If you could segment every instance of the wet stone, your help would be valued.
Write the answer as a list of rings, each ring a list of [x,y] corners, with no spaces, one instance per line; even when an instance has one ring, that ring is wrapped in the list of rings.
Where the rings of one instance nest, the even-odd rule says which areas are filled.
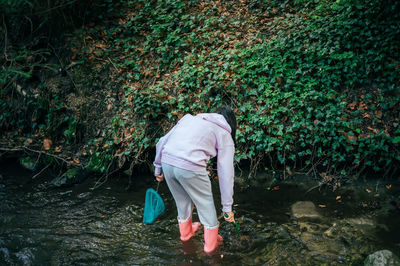
[[[37,160],[34,160],[29,157],[21,157],[19,161],[21,166],[26,169],[30,170],[31,171],[36,171],[38,167],[38,163]]]
[[[22,265],[32,265],[35,255],[34,257],[32,250],[28,248],[23,248],[22,250],[15,254],[15,255],[19,261]]]
[[[57,187],[65,187],[82,182],[86,177],[86,175],[84,171],[78,168],[71,168],[66,171],[63,175],[55,178],[51,181],[51,184]]]
[[[322,218],[320,214],[317,211],[314,203],[309,201],[299,201],[295,203],[294,203],[291,208],[291,212],[292,218],[300,220],[301,219],[309,219],[313,220],[316,219],[320,219]]]
[[[360,218],[353,218],[347,219],[347,223],[352,224],[350,225],[366,226],[370,226],[374,227],[375,226],[375,222],[373,220],[366,218],[362,217]]]
[[[399,257],[398,257],[390,251],[388,250],[381,250],[373,253],[368,256],[364,263],[364,266],[396,266],[400,265],[400,261]]]
[[[0,262],[9,263],[10,263],[10,253],[8,249],[4,247],[0,248]]]

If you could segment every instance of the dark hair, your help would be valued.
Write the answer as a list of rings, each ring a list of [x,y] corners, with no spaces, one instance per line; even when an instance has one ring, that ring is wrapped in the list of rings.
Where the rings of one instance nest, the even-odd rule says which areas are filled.
[[[237,126],[236,117],[234,111],[228,106],[221,106],[223,107],[219,108],[218,113],[222,115],[225,119],[229,125],[231,129],[231,135],[234,142],[236,145],[236,130]]]

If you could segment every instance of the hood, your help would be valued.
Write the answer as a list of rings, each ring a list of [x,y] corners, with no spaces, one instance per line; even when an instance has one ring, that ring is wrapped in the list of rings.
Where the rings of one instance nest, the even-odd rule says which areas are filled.
[[[230,133],[231,133],[231,128],[224,117],[222,115],[215,113],[203,113],[196,115],[196,116],[213,123],[226,130]]]

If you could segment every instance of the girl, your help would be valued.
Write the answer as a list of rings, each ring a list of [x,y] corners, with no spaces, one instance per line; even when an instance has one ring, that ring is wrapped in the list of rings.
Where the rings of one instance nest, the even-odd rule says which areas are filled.
[[[175,200],[178,212],[178,219],[181,241],[188,241],[200,226],[198,222],[192,223],[193,204],[196,206],[199,218],[204,227],[205,252],[210,253],[222,242],[222,238],[218,233],[219,225],[214,204],[210,181],[206,168],[208,162],[210,158],[217,156],[217,169],[221,195],[222,210],[226,221],[234,223],[234,215],[232,211],[233,197],[234,173],[233,159],[235,148],[236,118],[232,109],[228,107],[222,107],[218,113],[204,113],[194,116],[187,114],[163,137],[159,141],[156,146],[156,155],[154,163],[156,181],[161,182],[165,178],[168,186]]]

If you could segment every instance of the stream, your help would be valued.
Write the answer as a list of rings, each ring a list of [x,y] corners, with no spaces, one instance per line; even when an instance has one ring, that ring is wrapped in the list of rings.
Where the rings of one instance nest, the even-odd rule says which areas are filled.
[[[2,162],[0,168],[0,265],[283,265],[362,265],[368,255],[378,250],[387,249],[400,256],[400,210],[394,205],[400,201],[400,184],[388,181],[372,181],[344,186],[335,191],[328,188],[308,190],[315,184],[293,180],[274,184],[268,189],[264,186],[253,187],[236,184],[234,209],[241,234],[236,233],[234,227],[220,219],[220,233],[224,239],[224,243],[211,256],[203,253],[203,236],[202,229],[190,241],[182,243],[179,238],[175,204],[165,182],[160,184],[159,191],[167,210],[152,225],[142,225],[142,219],[146,188],[156,188],[156,183],[149,177],[137,178],[131,189],[127,190],[128,179],[122,176],[111,179],[102,186],[93,190],[95,179],[90,178],[80,184],[67,188],[52,188],[46,185],[51,178],[43,174],[32,179],[33,174],[16,163]],[[213,190],[218,212],[220,206],[218,186],[213,180]],[[296,212],[299,210],[306,213],[303,218]],[[297,211],[293,206],[301,206]],[[196,212],[193,220],[198,220]]]

